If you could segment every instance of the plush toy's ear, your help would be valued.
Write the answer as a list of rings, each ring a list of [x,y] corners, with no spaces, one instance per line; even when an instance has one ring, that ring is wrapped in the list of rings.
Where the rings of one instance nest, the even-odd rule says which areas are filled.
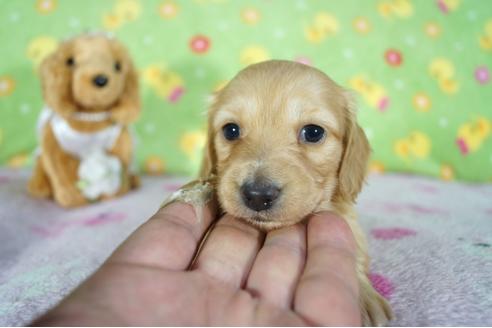
[[[216,165],[217,161],[215,147],[214,139],[213,116],[216,111],[215,107],[217,103],[218,93],[214,93],[209,101],[210,103],[209,108],[207,113],[208,117],[207,130],[207,137],[206,142],[203,153],[203,157],[199,174],[199,178],[203,180],[207,180],[212,177],[216,175],[217,171]]]
[[[361,127],[357,123],[355,105],[351,94],[345,91],[346,105],[346,124],[345,133],[343,142],[344,146],[344,151],[339,169],[338,178],[338,192],[336,195],[345,201],[354,202],[362,188],[367,172],[368,162],[371,150],[365,134]]]
[[[67,41],[60,44],[57,50],[44,59],[40,67],[40,73],[43,96],[47,105],[58,113],[63,116],[67,116],[76,111],[76,106],[74,102],[71,90],[72,88],[72,64],[73,66],[72,42]]]
[[[140,100],[139,91],[138,74],[131,60],[129,55],[122,45],[116,43],[114,46],[121,59],[126,67],[126,79],[124,89],[120,98],[114,109],[112,111],[113,118],[120,123],[127,124],[133,122],[137,119],[140,112]]]

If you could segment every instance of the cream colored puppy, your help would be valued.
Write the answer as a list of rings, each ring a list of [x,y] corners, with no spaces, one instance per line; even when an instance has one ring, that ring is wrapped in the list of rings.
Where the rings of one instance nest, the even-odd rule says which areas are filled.
[[[356,220],[354,204],[364,182],[370,149],[366,136],[356,121],[356,115],[349,93],[320,71],[309,66],[287,61],[267,61],[247,67],[238,74],[215,96],[209,111],[208,141],[199,181],[189,184],[173,195],[169,201],[180,200],[193,204],[198,211],[210,199],[217,200],[221,210],[262,229],[269,230],[297,223],[311,213],[326,210],[333,211],[347,220],[358,243],[357,270],[360,286],[360,303],[364,325],[384,325],[392,316],[388,303],[373,288],[367,276],[369,264],[365,237]]]

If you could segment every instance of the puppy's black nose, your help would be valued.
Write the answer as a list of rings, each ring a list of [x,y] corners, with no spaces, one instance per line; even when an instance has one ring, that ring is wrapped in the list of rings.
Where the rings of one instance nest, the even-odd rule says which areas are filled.
[[[108,84],[108,77],[104,75],[98,75],[94,77],[92,81],[95,86],[101,88]]]
[[[255,182],[251,183],[246,183],[241,186],[241,192],[243,201],[247,207],[253,210],[258,212],[262,211],[267,210],[272,207],[275,201],[278,197],[280,193],[280,189],[274,185],[270,183],[260,182]]]

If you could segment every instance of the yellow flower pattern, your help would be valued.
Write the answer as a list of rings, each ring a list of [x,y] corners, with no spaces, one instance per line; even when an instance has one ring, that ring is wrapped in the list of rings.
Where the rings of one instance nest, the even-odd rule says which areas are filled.
[[[378,10],[381,15],[386,18],[407,18],[413,15],[413,6],[411,0],[385,0],[383,1],[379,1]]]
[[[163,160],[157,155],[151,155],[146,158],[144,166],[144,170],[146,174],[153,175],[160,175],[164,173],[165,171],[165,165]]]
[[[0,97],[3,97],[8,96],[12,94],[15,88],[15,82],[11,77],[7,76],[0,76]]]
[[[468,122],[466,122],[459,127],[457,135],[456,143],[460,151],[463,155],[467,155],[474,152],[478,150],[486,139],[490,136],[492,127],[492,121],[484,117],[479,117],[478,119]]]
[[[57,5],[57,0],[37,0],[36,3],[36,8],[39,13],[44,14],[48,14],[52,12],[56,9]]]
[[[206,118],[207,100],[224,87],[236,72],[248,65],[271,59],[286,59],[317,67],[353,93],[357,105],[359,122],[368,135],[373,151],[368,170],[375,173],[406,171],[426,174],[445,180],[492,181],[492,113],[489,105],[492,101],[491,83],[492,57],[492,8],[488,1],[438,0],[374,0],[370,1],[280,0],[235,1],[231,0],[35,0],[15,1],[4,1],[0,15],[5,32],[0,38],[5,49],[0,66],[0,164],[16,167],[31,165],[35,142],[35,121],[43,103],[38,74],[40,64],[63,40],[83,32],[103,31],[121,40],[128,48],[140,76],[142,115],[135,128],[138,136],[137,160],[142,171],[151,174],[197,173],[206,137]]]
[[[179,7],[175,1],[163,1],[159,6],[158,11],[161,17],[165,19],[170,19],[175,18],[179,11]]]
[[[430,76],[436,80],[441,90],[445,93],[449,94],[453,94],[457,92],[459,88],[459,82],[455,78],[455,71],[454,64],[449,60],[445,58],[436,58],[430,63],[429,68],[429,72]]]
[[[395,143],[395,153],[399,156],[404,159],[424,159],[428,157],[431,150],[431,141],[429,137],[424,133],[420,131],[413,131],[410,135],[402,139],[398,139]]]
[[[417,112],[425,112],[429,111],[432,105],[431,101],[428,95],[423,92],[418,92],[413,98],[413,105]]]
[[[135,21],[139,17],[141,13],[141,3],[137,0],[117,0],[111,12],[103,15],[103,26],[109,30],[114,30],[119,28],[123,25],[129,22]]]
[[[167,100],[172,103],[179,101],[184,92],[184,84],[182,79],[180,75],[175,72],[168,69],[166,65],[162,64],[153,64],[145,68],[142,75],[143,81],[150,86],[157,96]]]
[[[481,48],[487,52],[491,52],[492,50],[492,19],[490,19],[485,25],[482,35],[480,35],[479,40],[479,44]]]
[[[359,75],[352,78],[349,82],[350,87],[361,94],[366,102],[370,107],[378,109],[380,111],[384,111],[388,108],[389,104],[389,99],[388,94],[386,90],[380,83],[376,82],[364,75]]]
[[[22,152],[13,156],[8,160],[7,165],[8,167],[15,168],[20,168],[26,166],[29,160],[30,155],[26,153]]]
[[[328,37],[333,36],[338,32],[339,28],[339,23],[336,17],[330,13],[326,12],[318,12],[315,16],[311,23],[305,28],[305,36],[308,41],[312,43],[320,43]]]
[[[354,29],[354,30],[363,35],[364,35],[370,32],[372,28],[370,21],[366,18],[364,17],[356,17],[358,18],[354,19],[352,24]]]
[[[190,131],[184,133],[181,138],[180,143],[180,148],[185,154],[187,158],[194,167],[200,165],[202,152],[204,146],[206,141],[206,135],[204,131]]]
[[[57,39],[49,36],[39,36],[30,41],[27,48],[26,53],[27,58],[32,61],[35,71],[41,63],[43,59],[53,52],[56,48],[58,44]]]
[[[441,35],[442,31],[441,27],[436,23],[434,22],[428,22],[424,27],[424,31],[427,36],[434,39],[439,37]]]
[[[241,18],[243,22],[249,25],[255,25],[260,20],[261,16],[261,14],[257,9],[253,8],[246,8],[242,10],[241,14]]]
[[[251,45],[253,46],[246,47],[241,53],[240,58],[240,62],[242,66],[246,66],[263,61],[270,59],[270,56],[268,52],[264,47],[256,45]]]

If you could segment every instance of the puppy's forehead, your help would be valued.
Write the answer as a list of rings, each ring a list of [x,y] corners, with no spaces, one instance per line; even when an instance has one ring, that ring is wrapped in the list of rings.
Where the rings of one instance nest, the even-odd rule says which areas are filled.
[[[298,67],[302,64],[289,63],[285,68],[282,62],[266,62],[262,69],[253,66],[254,69],[247,69],[239,73],[229,84],[220,95],[215,109],[214,122],[215,128],[228,121],[240,123],[242,121],[251,122],[261,120],[262,124],[306,123],[321,124],[335,132],[339,132],[344,109],[346,102],[341,88],[339,87],[324,74],[311,68]]]

